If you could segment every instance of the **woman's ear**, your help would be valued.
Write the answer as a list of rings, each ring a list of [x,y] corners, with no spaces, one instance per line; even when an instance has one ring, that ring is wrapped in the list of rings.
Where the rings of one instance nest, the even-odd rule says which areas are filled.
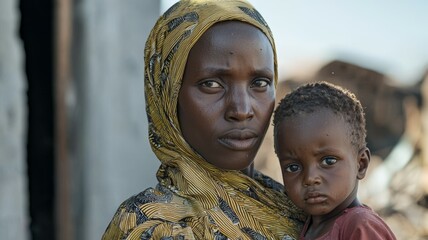
[[[366,147],[365,147],[359,151],[358,156],[358,170],[357,179],[361,180],[362,179],[365,177],[370,161],[371,155],[370,150]]]

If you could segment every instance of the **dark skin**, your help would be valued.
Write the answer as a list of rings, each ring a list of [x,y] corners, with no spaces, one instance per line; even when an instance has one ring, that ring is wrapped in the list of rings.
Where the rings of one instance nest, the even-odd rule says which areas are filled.
[[[311,216],[311,222],[305,236],[308,239],[313,239],[321,236],[331,229],[335,220],[346,208],[361,205],[357,199],[358,181],[364,178],[370,161],[370,152],[368,148],[359,149],[350,143],[350,125],[340,116],[325,108],[321,108],[313,113],[304,113],[300,115],[286,118],[279,124],[276,137],[277,154],[279,158],[286,192],[293,202]]]
[[[257,28],[251,25],[236,21],[226,21],[228,22],[217,23],[205,32],[192,48],[189,54],[178,99],[178,116],[182,133],[188,144],[210,163],[222,169],[240,170],[251,176],[253,171],[253,161],[267,130],[275,103],[274,70],[274,56],[272,47],[267,37]]]

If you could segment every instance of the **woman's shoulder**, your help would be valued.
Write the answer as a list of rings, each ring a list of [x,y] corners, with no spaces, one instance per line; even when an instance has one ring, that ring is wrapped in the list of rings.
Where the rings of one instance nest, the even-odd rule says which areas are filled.
[[[151,203],[166,203],[171,201],[173,195],[172,191],[157,184],[156,188],[149,188],[137,194],[130,197],[121,203],[106,230],[103,236],[103,239],[121,239],[127,236],[128,233],[137,226],[145,222],[150,219],[146,215],[141,209],[144,204]]]
[[[140,210],[141,206],[148,203],[167,203],[171,201],[173,195],[172,191],[158,184],[155,189],[151,187],[137,194],[132,196],[124,201],[119,207],[118,212],[122,209],[129,213],[139,213],[144,214]],[[146,216],[140,216],[142,221]]]

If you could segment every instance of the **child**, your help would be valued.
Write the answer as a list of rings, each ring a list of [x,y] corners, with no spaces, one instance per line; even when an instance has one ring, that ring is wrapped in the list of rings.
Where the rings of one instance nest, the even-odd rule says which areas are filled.
[[[396,239],[392,231],[378,215],[368,207],[360,203],[357,198],[358,180],[363,179],[370,161],[370,152],[365,143],[366,134],[364,113],[361,105],[354,94],[337,86],[324,82],[307,84],[290,93],[283,98],[274,113],[274,142],[275,150],[280,162],[286,192],[291,200],[309,215],[299,239]]]

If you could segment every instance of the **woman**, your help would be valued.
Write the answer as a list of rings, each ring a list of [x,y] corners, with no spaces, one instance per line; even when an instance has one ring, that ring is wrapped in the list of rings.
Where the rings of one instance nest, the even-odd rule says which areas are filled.
[[[159,183],[155,189],[150,188],[128,199],[120,206],[102,239],[289,239],[297,238],[304,216],[295,208],[282,191],[282,186],[266,176],[253,170],[253,160],[267,130],[274,105],[277,76],[275,45],[269,28],[259,13],[245,1],[233,0],[185,0],[177,3],[160,17],[149,36],[145,50],[145,92],[149,125],[149,138],[153,150],[161,162],[157,175]]]

